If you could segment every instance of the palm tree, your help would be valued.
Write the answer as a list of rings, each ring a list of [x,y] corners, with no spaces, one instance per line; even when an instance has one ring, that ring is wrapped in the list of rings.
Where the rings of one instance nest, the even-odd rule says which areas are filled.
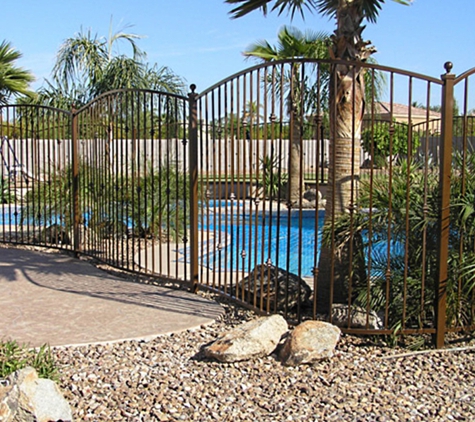
[[[0,104],[7,104],[12,96],[17,96],[21,95],[34,96],[33,92],[29,90],[29,84],[34,81],[34,77],[30,72],[19,67],[15,66],[14,62],[23,56],[21,53],[13,48],[10,42],[4,40],[0,45]]]
[[[53,69],[53,79],[67,91],[81,86],[88,87],[91,94],[96,95],[99,86],[103,84],[104,79],[110,78],[110,73],[117,73],[118,68],[122,72],[121,77],[125,76],[124,87],[130,86],[133,80],[140,80],[140,67],[145,54],[138,47],[136,42],[141,36],[120,31],[113,33],[110,24],[109,37],[99,37],[97,34],[93,35],[89,29],[86,33],[82,30],[74,36],[65,40],[58,51],[56,64]],[[132,49],[132,57],[114,54],[114,48],[117,43],[125,40]],[[116,88],[113,83],[111,89]]]
[[[276,46],[272,46],[266,41],[260,41],[248,47],[243,54],[247,57],[253,57],[266,62],[296,58],[305,58],[324,59],[329,57],[328,52],[329,35],[322,32],[305,31],[305,33],[294,27],[285,26],[278,32],[278,42]],[[287,98],[288,110],[292,127],[289,157],[289,176],[287,184],[287,200],[291,203],[299,202],[302,196],[301,187],[301,141],[304,110],[299,101],[302,97],[299,65],[295,64],[292,69],[291,74],[287,76],[288,93]]]
[[[161,90],[176,93],[183,93],[185,86],[183,79],[174,74],[172,70],[167,67],[150,66],[145,60],[147,55],[138,46],[136,41],[143,37],[139,35],[122,31],[114,32],[110,29],[108,37],[100,37],[90,31],[81,31],[73,37],[67,39],[59,49],[52,75],[53,82],[47,82],[47,86],[40,90],[40,100],[50,105],[65,104],[74,104],[78,107],[103,93],[111,90],[132,88]],[[118,54],[114,47],[120,42],[126,42],[132,49],[132,55]]]
[[[330,49],[330,57],[339,61],[332,65],[330,87],[330,132],[331,136],[328,186],[325,218],[327,222],[333,221],[334,217],[351,210],[356,196],[359,173],[360,142],[365,100],[365,92],[364,69],[354,64],[366,61],[375,50],[369,43],[363,40],[362,35],[365,20],[371,23],[375,23],[385,0],[224,0],[236,6],[229,12],[236,19],[258,9],[267,15],[269,3],[273,3],[271,11],[277,10],[279,14],[287,10],[293,17],[297,11],[304,16],[304,9],[315,10],[323,15],[336,19],[336,28],[332,37],[332,45]],[[318,307],[323,310],[328,309],[333,295],[333,302],[344,302],[347,298],[344,282],[348,277],[347,270],[348,265],[341,261],[345,254],[341,254],[339,258],[335,257],[329,247],[323,247],[320,255],[319,272]],[[405,5],[411,4],[412,0],[392,0]]]

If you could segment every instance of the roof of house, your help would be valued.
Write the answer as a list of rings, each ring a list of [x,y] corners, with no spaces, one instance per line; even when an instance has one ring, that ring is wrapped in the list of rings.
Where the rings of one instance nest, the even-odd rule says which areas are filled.
[[[396,103],[392,103],[392,116],[408,116],[410,110],[411,116],[416,117],[426,117],[427,113],[427,109],[412,106],[410,107],[406,105]],[[391,104],[387,102],[377,102],[374,104],[375,114],[391,114]],[[429,114],[430,118],[441,118],[441,113],[429,110]],[[367,111],[370,113],[370,110]]]

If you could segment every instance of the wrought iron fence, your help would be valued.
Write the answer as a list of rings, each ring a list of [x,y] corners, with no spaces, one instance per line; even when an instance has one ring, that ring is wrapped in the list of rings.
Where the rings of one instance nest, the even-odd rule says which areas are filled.
[[[470,115],[468,82],[475,70],[456,77],[449,72],[439,79],[376,65],[343,63],[351,70],[365,67],[365,113],[351,113],[345,136],[337,132],[342,104],[331,101],[333,68],[342,62],[295,60],[260,65],[233,76],[199,94],[193,88],[188,97],[142,90],[109,92],[79,110],[67,111],[20,105],[1,107],[1,241],[55,247],[85,254],[122,269],[177,280],[196,288],[213,289],[261,312],[280,312],[290,320],[326,317],[349,332],[370,334],[421,333],[433,334],[440,348],[447,331],[475,328],[475,242],[473,205],[475,196],[474,116]],[[356,91],[348,89],[346,106],[358,111]],[[453,116],[454,97],[462,98],[460,116]],[[414,98],[426,98],[420,107],[412,107]],[[441,106],[437,116],[433,106]]]

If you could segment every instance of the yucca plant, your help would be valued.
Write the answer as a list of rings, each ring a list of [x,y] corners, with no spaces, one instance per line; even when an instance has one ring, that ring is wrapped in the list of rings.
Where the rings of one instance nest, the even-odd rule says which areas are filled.
[[[448,323],[460,325],[471,324],[475,323],[475,153],[456,153],[453,160],[453,175],[451,185],[451,201],[449,265],[448,296]]]
[[[260,183],[263,188],[265,197],[268,199],[274,199],[278,198],[281,192],[282,187],[287,183],[288,178],[287,174],[281,173],[279,170],[279,157],[273,157],[267,155],[261,159],[261,166],[262,170],[261,174]]]
[[[186,174],[169,163],[158,163],[154,165],[149,161],[144,160],[144,165],[140,167],[134,165],[115,175],[109,175],[108,180],[101,184],[101,194],[91,207],[89,225],[102,238],[126,234],[138,237],[147,237],[159,239],[163,241],[178,240],[185,232],[187,225],[187,216],[188,206],[186,198]]]
[[[30,189],[25,196],[25,205],[22,210],[22,224],[28,223],[45,229],[40,240],[55,243],[58,239],[49,238],[47,230],[52,227],[64,237],[70,238],[73,228],[73,211],[74,201],[72,164],[68,164],[63,168],[55,168],[45,175],[45,180],[36,180],[31,183]],[[94,166],[82,161],[79,165],[78,194],[80,221],[88,223],[91,215],[99,215],[101,206],[109,196],[109,192],[113,190],[110,184],[110,171],[104,166]]]
[[[55,226],[60,230],[66,233],[72,231],[72,176],[71,165],[65,168],[56,170],[48,175],[46,180],[35,180],[30,183],[30,188],[25,196],[25,205],[22,209],[22,225],[27,223],[36,227],[41,227],[45,228]]]
[[[164,164],[153,166],[151,162],[147,162],[145,170],[128,185],[130,202],[128,207],[129,211],[129,216],[133,224],[134,232],[139,235],[149,236],[167,241],[172,240],[176,241],[185,234],[187,223],[187,212],[189,208],[187,202],[186,185],[186,174],[178,169],[176,165]]]
[[[421,315],[433,316],[434,291],[431,278],[435,273],[435,265],[437,218],[438,178],[436,173],[425,173],[419,164],[403,160],[395,167],[391,177],[387,174],[378,174],[371,180],[363,180],[360,185],[359,210],[351,215],[346,214],[337,219],[335,229],[336,247],[348,244],[350,237],[359,237],[362,243],[361,247],[355,249],[355,253],[364,254],[365,258],[353,259],[354,265],[364,266],[353,271],[352,286],[354,304],[369,308],[386,316],[387,307],[387,323],[393,328],[400,326],[424,326],[426,322],[419,319]],[[330,231],[328,226],[324,233],[324,241],[329,241]]]

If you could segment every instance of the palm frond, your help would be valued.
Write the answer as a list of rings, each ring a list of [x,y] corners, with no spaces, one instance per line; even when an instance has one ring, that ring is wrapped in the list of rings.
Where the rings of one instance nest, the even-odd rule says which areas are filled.
[[[272,45],[268,41],[264,40],[260,40],[255,43],[248,46],[246,50],[242,54],[247,58],[255,57],[261,59],[265,61],[269,61],[278,60],[278,53]]]
[[[10,42],[4,41],[0,45],[0,104],[6,104],[11,96],[25,95],[30,97],[34,97],[34,93],[29,90],[29,84],[34,81],[35,78],[31,72],[15,65],[14,62],[22,57],[21,53],[13,48]]]
[[[236,4],[240,5],[234,8],[229,12],[232,16],[232,18],[239,18],[244,16],[256,10],[261,9],[264,15],[268,14],[267,13],[267,4],[272,0],[226,0],[226,3],[232,4]]]
[[[140,89],[146,87],[144,81],[144,65],[141,63],[133,59],[126,56],[119,56],[113,58],[104,69],[102,77],[95,86],[95,94],[99,95],[107,91],[117,89],[130,89],[135,88]]]
[[[323,15],[336,18],[337,12],[341,10],[342,6],[341,0],[276,0],[274,5],[269,9],[272,11],[277,11],[279,15],[286,11],[294,18],[295,14],[299,13],[304,19],[305,15],[305,10],[312,12],[316,10]],[[261,10],[265,16],[268,12],[268,4],[273,0],[226,0],[226,3],[237,5],[229,12],[232,18],[240,18],[256,10]],[[377,18],[385,0],[355,0],[353,1],[347,1],[346,5],[350,7],[358,7],[360,10],[360,14],[370,22],[374,23]],[[411,5],[413,0],[392,0],[403,5]]]
[[[94,84],[102,75],[102,70],[107,62],[108,58],[108,54],[105,42],[96,35],[93,36],[89,30],[87,33],[81,31],[77,36],[67,39],[61,46],[57,56],[57,60],[53,70],[53,79],[66,88],[73,87],[79,83],[77,82]]]
[[[271,7],[271,11],[277,11],[279,15],[286,11],[290,14],[292,20],[297,12],[304,18],[305,13],[304,12],[306,8],[311,13],[312,9],[316,9],[317,0],[276,0],[274,5]],[[268,4],[273,0],[226,0],[226,3],[238,5],[229,12],[233,18],[240,18],[256,10],[260,9],[265,16],[268,12]]]
[[[385,3],[385,0],[361,0],[357,1],[347,1],[346,4],[350,7],[358,7],[361,16],[370,22],[375,23],[378,17],[383,4]],[[316,7],[319,13],[325,16],[336,18],[337,14],[341,9],[341,0],[316,0]],[[410,5],[413,0],[392,0],[403,5]]]
[[[146,53],[139,48],[136,42],[138,40],[144,38],[144,36],[132,33],[128,33],[124,32],[127,28],[131,28],[133,26],[128,24],[124,26],[120,29],[117,32],[113,33],[112,28],[112,17],[109,29],[109,36],[107,42],[108,57],[109,61],[114,57],[113,48],[114,44],[118,41],[127,41],[132,48],[133,52],[133,58],[138,61],[145,59]]]
[[[181,77],[175,74],[169,67],[165,66],[158,67],[156,64],[152,67],[147,67],[145,71],[144,79],[148,88],[158,91],[163,91],[178,94],[184,94],[186,88],[186,84],[185,80]]]

